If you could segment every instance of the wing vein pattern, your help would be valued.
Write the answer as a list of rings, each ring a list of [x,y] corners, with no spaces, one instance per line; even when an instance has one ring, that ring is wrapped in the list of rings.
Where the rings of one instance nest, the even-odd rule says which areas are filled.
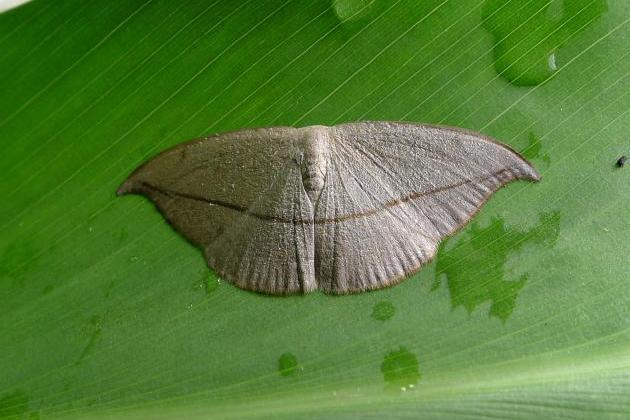
[[[432,259],[440,242],[466,224],[494,192],[511,181],[520,179],[537,181],[539,176],[534,168],[515,151],[481,134],[455,128],[396,122],[360,122],[334,126],[282,127],[243,130],[215,135],[178,145],[160,154],[138,168],[119,188],[118,194],[139,193],[150,198],[171,225],[187,239],[202,250],[209,266],[234,285],[249,290],[272,294],[306,293],[318,289],[328,293],[350,293],[386,287],[406,278]]]

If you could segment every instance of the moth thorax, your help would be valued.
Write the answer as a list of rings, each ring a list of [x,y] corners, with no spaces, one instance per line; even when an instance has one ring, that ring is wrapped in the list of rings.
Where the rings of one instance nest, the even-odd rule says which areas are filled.
[[[311,199],[316,199],[323,188],[326,174],[329,150],[328,133],[328,127],[318,126],[314,126],[304,130],[304,136],[301,140],[299,145],[303,155],[301,166],[302,181],[305,189]]]
[[[322,190],[324,186],[324,180],[326,168],[324,162],[323,166],[320,162],[309,162],[306,159],[302,169],[302,179],[304,187],[307,192],[318,192]]]

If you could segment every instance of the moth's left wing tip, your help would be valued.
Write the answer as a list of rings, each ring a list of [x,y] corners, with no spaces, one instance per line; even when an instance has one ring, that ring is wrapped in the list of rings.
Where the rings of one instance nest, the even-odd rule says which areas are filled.
[[[128,194],[136,193],[138,189],[137,187],[137,183],[130,177],[129,177],[120,185],[116,191],[116,196],[120,196]]]
[[[116,191],[116,195],[119,196],[130,194],[141,194],[146,195],[151,191],[147,187],[146,182],[151,180],[151,178],[147,179],[146,168],[151,161],[150,161],[135,169],[120,185]]]

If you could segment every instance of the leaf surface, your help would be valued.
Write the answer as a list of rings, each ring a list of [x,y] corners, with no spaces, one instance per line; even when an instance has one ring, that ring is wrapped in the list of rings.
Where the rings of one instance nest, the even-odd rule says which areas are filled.
[[[38,0],[0,15],[0,197],[0,417],[236,417],[337,418],[371,415],[381,417],[626,417],[630,410],[629,226],[629,171],[614,165],[619,156],[629,154],[630,102],[630,3],[619,1],[463,1],[255,1],[173,2],[164,0],[99,2]],[[289,298],[256,295],[229,285],[208,270],[198,250],[176,235],[149,203],[140,197],[116,199],[115,190],[135,166],[168,147],[200,135],[249,127],[327,125],[360,120],[403,120],[463,127],[495,137],[528,157],[543,176],[539,184],[515,183],[497,192],[468,227],[442,246],[435,261],[401,285],[370,293],[336,297],[319,293]]]

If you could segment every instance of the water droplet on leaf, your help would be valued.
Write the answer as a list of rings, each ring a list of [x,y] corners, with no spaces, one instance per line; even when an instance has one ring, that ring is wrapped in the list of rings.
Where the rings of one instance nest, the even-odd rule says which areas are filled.
[[[387,320],[393,317],[396,311],[395,307],[389,300],[386,300],[379,302],[373,307],[372,314],[372,318],[376,320],[383,321]]]
[[[510,254],[529,244],[534,244],[551,247],[556,243],[559,234],[560,212],[541,214],[539,223],[527,230],[507,227],[502,219],[496,218],[486,227],[481,228],[477,222],[473,223],[463,236],[458,238],[454,247],[448,249],[448,242],[439,249],[436,271],[436,280],[432,289],[438,288],[442,277],[445,273],[453,307],[464,306],[470,314],[478,305],[491,300],[490,315],[506,321],[515,308],[517,296],[528,280],[527,273],[516,279],[505,279],[505,266]]]
[[[341,22],[351,21],[355,21],[363,18],[367,16],[373,7],[374,1],[376,0],[333,0],[332,5],[335,13]]]
[[[421,376],[419,369],[419,362],[415,355],[402,347],[397,351],[392,351],[386,355],[381,365],[381,371],[386,382],[392,386],[401,389],[405,387],[417,384]]]
[[[283,376],[290,376],[296,374],[299,368],[297,357],[293,354],[288,352],[281,355],[278,360],[278,367],[279,373]]]
[[[607,10],[606,0],[530,0],[526,2],[519,0],[486,0],[483,10],[483,26],[495,37],[494,62],[496,71],[514,85],[521,86],[532,86],[547,81],[558,69],[556,62],[556,50],[589,26]]]

